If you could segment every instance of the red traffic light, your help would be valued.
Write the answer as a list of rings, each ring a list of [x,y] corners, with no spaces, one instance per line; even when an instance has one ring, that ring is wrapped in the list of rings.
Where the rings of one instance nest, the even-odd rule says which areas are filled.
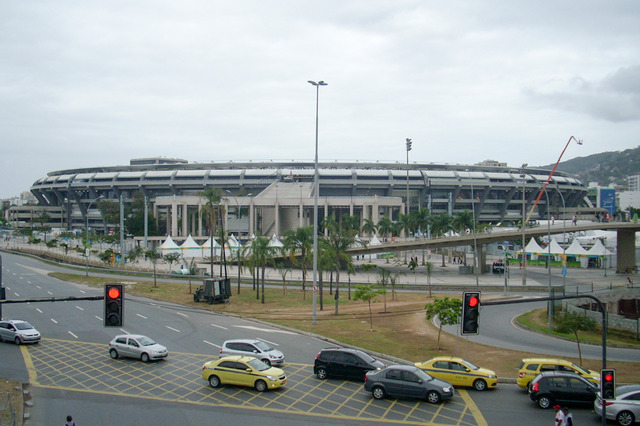
[[[476,307],[478,304],[478,297],[474,296],[471,296],[468,301],[468,305],[471,307]]]
[[[613,379],[613,375],[610,373],[608,373],[604,375],[604,380],[607,382],[611,382]]]
[[[110,287],[108,290],[107,294],[110,299],[116,299],[120,297],[120,292],[119,288],[115,287]]]

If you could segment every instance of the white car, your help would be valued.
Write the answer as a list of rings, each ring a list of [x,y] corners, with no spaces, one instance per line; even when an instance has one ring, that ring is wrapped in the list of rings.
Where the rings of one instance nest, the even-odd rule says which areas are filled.
[[[25,321],[21,320],[7,320],[3,321],[0,321],[0,341],[10,341],[16,344],[33,343],[37,343],[40,341],[41,335],[32,325]]]
[[[165,359],[168,355],[168,351],[166,347],[159,344],[146,336],[142,335],[127,334],[116,336],[109,344],[109,353],[112,359],[116,359],[119,357],[127,357],[139,359],[145,362],[152,360]]]
[[[260,340],[254,339],[237,339],[235,340],[229,340],[224,342],[220,349],[220,357],[234,355],[249,356],[254,357],[262,361],[269,366],[281,366],[285,360],[283,353]]]
[[[640,385],[627,385],[617,387],[615,392],[616,396],[615,400],[606,400],[606,417],[610,420],[614,420],[619,424],[625,426],[633,425],[636,422],[640,421]],[[594,412],[602,417],[602,400],[599,392],[594,402]]]

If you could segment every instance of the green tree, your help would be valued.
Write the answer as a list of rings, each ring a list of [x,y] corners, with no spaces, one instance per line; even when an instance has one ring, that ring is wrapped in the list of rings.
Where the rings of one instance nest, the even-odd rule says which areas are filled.
[[[445,213],[441,213],[432,218],[431,225],[431,229],[434,236],[439,237],[443,235],[452,230],[453,224],[452,217]]]
[[[328,216],[323,222],[324,227],[328,232],[325,238],[329,258],[333,260],[333,266],[336,276],[335,313],[338,316],[339,297],[340,271],[342,267],[348,268],[348,265],[352,263],[352,257],[346,251],[354,244],[357,231],[352,225],[354,221],[352,216],[345,216],[342,223],[338,223],[333,216]]]
[[[176,252],[172,252],[172,253],[165,254],[163,257],[165,262],[169,264],[169,267],[171,271],[172,265],[172,264],[178,262],[180,258],[180,253]]]
[[[455,232],[463,233],[474,228],[474,220],[472,212],[467,210],[456,213],[452,221],[452,227]]]
[[[251,246],[250,262],[252,266],[258,268],[261,273],[261,282],[262,292],[261,303],[265,304],[265,297],[264,293],[265,287],[265,273],[267,266],[274,264],[274,248],[269,246],[269,238],[259,233],[258,233],[252,241]],[[257,298],[259,298],[260,286],[257,286]]]
[[[51,229],[48,225],[48,224],[51,220],[51,218],[49,214],[48,214],[46,210],[42,210],[38,216],[37,218],[37,222],[39,225],[36,229],[44,234],[44,241],[46,245],[47,239],[47,234]]]
[[[447,296],[442,299],[437,298],[431,303],[425,305],[426,313],[426,317],[427,321],[431,320],[434,316],[438,317],[440,324],[437,342],[437,351],[440,351],[440,338],[443,325],[454,325],[459,323],[462,311],[462,301],[459,299],[449,299]]]
[[[373,323],[372,316],[371,301],[378,295],[386,293],[385,289],[376,289],[374,284],[369,285],[356,285],[354,300],[360,300],[364,301],[368,303],[370,318],[370,330],[373,331]]]
[[[125,227],[127,234],[138,236],[144,236],[144,227],[145,197],[142,191],[136,191],[133,195],[131,203],[125,206],[125,215],[126,219],[125,223]],[[157,235],[157,225],[151,209],[147,209],[148,211],[147,219],[148,229],[148,235]]]
[[[201,209],[201,213],[208,218],[208,231],[211,241],[212,247],[214,238],[216,226],[220,212],[222,196],[222,189],[215,187],[211,187],[204,190],[200,195],[205,199],[205,203]],[[212,254],[210,257],[210,274],[213,278],[214,257]],[[224,253],[224,246],[222,249],[222,253]]]
[[[419,209],[411,212],[410,215],[412,216],[411,220],[414,231],[416,232],[420,231],[424,235],[425,235],[430,225],[431,220],[431,216],[429,210],[421,206]]]
[[[376,234],[377,230],[377,227],[371,219],[365,219],[363,220],[362,231],[363,233],[367,234],[372,237],[372,236]]]
[[[153,267],[154,287],[157,287],[157,280],[156,269],[157,263],[161,256],[160,255],[157,251],[153,250],[147,250],[145,253],[146,258],[152,263]]]
[[[294,230],[289,230],[285,231],[283,243],[284,252],[286,253],[293,264],[301,268],[302,272],[302,281],[303,299],[306,299],[306,287],[307,271],[313,259],[313,255],[312,251],[313,247],[313,229],[312,225],[307,227],[301,227]]]
[[[385,237],[393,231],[393,223],[387,216],[383,216],[379,221],[377,225],[378,231],[383,237]]]
[[[589,317],[581,315],[567,310],[562,312],[562,314],[556,317],[555,326],[556,331],[563,333],[573,333],[575,337],[578,349],[580,365],[582,361],[580,342],[578,332],[581,331],[593,331],[597,326],[597,322]]]

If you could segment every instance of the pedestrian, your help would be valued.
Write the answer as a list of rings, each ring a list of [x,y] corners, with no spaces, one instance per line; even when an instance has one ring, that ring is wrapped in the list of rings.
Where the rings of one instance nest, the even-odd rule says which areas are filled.
[[[564,419],[565,419],[563,411],[561,406],[556,404],[556,405],[552,406],[556,413],[555,418],[555,425],[558,426],[564,426]]]
[[[67,423],[66,421],[65,426],[77,426],[75,422],[73,420],[71,415],[69,415],[66,417]]]
[[[570,414],[569,408],[565,406],[562,410],[565,418],[564,421],[564,426],[572,426],[574,425],[573,420],[573,416],[571,412]]]
[[[573,225],[577,225],[577,217],[575,214],[573,217]]]

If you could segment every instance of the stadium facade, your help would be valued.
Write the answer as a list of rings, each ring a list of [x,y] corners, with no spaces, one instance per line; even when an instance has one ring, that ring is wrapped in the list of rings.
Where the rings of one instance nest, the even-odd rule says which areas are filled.
[[[226,228],[241,237],[257,233],[282,235],[285,230],[312,224],[314,200],[313,185],[315,163],[290,161],[188,163],[181,159],[148,158],[131,160],[130,165],[83,168],[51,172],[33,184],[31,190],[41,205],[60,211],[60,223],[71,229],[84,229],[87,223],[99,232],[106,232],[107,228],[97,207],[97,199],[130,202],[137,191],[143,194],[163,233],[179,240],[188,236],[203,237],[208,234],[200,212],[205,200],[199,195],[208,187],[222,188],[227,209]],[[344,162],[319,162],[319,220],[331,214],[339,218],[345,214],[358,215],[361,220],[369,219],[376,223],[384,216],[394,220],[409,207],[410,212],[420,207],[428,208],[432,214],[448,213],[452,215],[465,210],[472,212],[480,222],[519,222],[523,217],[523,203],[527,211],[532,207],[550,171],[533,168],[513,168],[493,163],[469,165],[430,164],[420,163]],[[549,215],[559,217],[583,203],[588,190],[579,180],[565,173],[555,172],[548,187]],[[547,218],[547,197],[543,195],[531,219]]]

